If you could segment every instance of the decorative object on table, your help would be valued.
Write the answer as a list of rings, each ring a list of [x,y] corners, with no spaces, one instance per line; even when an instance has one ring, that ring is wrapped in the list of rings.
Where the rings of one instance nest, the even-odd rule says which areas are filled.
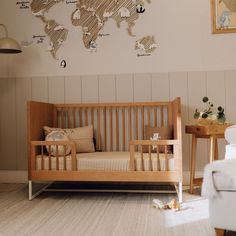
[[[22,52],[20,44],[14,39],[8,37],[8,31],[5,25],[4,24],[0,24],[0,26],[4,28],[5,32],[5,36],[2,38],[0,38],[0,53],[11,54],[15,54],[20,53]]]
[[[212,29],[213,33],[232,33],[236,32],[236,0],[211,0],[212,22]]]
[[[226,119],[223,106],[218,106],[217,110],[216,108],[215,110],[213,103],[209,101],[209,98],[204,96],[202,100],[206,107],[205,108],[203,111],[199,111],[198,109],[195,109],[194,115],[194,119],[196,119],[198,125],[205,125],[220,124],[224,124],[226,120]]]

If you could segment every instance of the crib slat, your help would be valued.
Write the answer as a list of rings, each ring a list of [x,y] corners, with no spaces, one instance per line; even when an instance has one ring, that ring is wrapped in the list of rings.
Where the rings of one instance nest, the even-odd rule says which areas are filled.
[[[76,109],[74,109],[72,110],[73,114],[73,128],[77,127],[76,126]]]
[[[136,138],[138,141],[139,137],[139,125],[138,112],[138,108],[137,106],[135,110],[136,124]]]
[[[166,166],[165,170],[168,171],[169,169],[168,162],[167,149],[167,145],[165,145],[165,168]]]
[[[160,171],[160,156],[159,152],[159,148],[158,144],[156,149],[157,159],[157,171]]]
[[[122,111],[122,127],[123,141],[123,151],[125,151],[125,144],[126,140],[125,133],[125,108],[123,108]]]
[[[130,169],[131,171],[135,171],[135,146],[134,145],[130,145]]]
[[[144,171],[144,164],[143,151],[143,147],[141,144],[141,170]]]
[[[67,113],[68,127],[66,128],[72,128],[72,124],[71,119],[72,110],[70,109],[69,109],[68,108]]]
[[[103,118],[104,124],[104,149],[106,152],[107,148],[107,134],[106,119],[106,109],[104,106],[103,112],[103,116],[104,120]]]
[[[160,110],[161,113],[160,118],[161,122],[161,126],[164,126],[164,107],[162,106],[161,105]]]
[[[154,107],[154,125],[156,128],[157,124],[157,107]]]
[[[113,151],[113,115],[112,106],[109,111],[109,115],[110,123],[109,121],[110,125],[110,150]]]
[[[52,161],[51,158],[52,160],[51,151],[51,145],[49,145],[49,170],[52,170],[51,161]]]
[[[79,111],[79,126],[82,127],[82,108],[80,108]]]
[[[58,149],[58,145],[56,145],[56,170],[59,170],[59,160]]]
[[[63,157],[64,167],[63,165],[64,168],[62,169],[66,170],[66,147],[67,146],[63,145]]]
[[[132,118],[131,114],[132,108],[129,108],[129,112],[128,117],[129,115],[129,137],[131,141],[132,139]]]
[[[94,128],[94,108],[91,108],[91,120],[93,128]]]
[[[116,108],[116,151],[119,151],[119,108]]]
[[[85,126],[88,126],[88,110],[89,109],[85,108]]]
[[[74,149],[73,148],[71,152],[72,166],[72,171],[76,171],[77,169],[76,163],[77,165],[76,158],[76,150]]]
[[[62,128],[65,128],[66,126],[65,112],[62,108],[61,114],[62,116]]]
[[[63,112],[64,116],[64,128],[68,128],[68,115],[67,114],[68,110],[66,109],[65,108]]]
[[[98,149],[101,150],[101,134],[100,119],[100,108],[98,108],[97,111],[97,135],[98,145]]]
[[[44,153],[43,148],[45,147],[41,146],[41,170],[44,170],[44,157],[43,159]]]
[[[69,111],[67,108],[64,113],[65,117],[65,128],[69,128]]]
[[[150,107],[147,108],[148,120],[148,126],[152,125],[151,124],[151,118],[150,111]]]
[[[144,112],[144,107],[142,107],[141,109],[142,119],[141,117],[142,121],[142,139],[144,139],[144,133],[145,131],[144,128],[145,130],[144,125],[145,120],[143,119],[145,119]]]
[[[152,171],[152,166],[151,153],[151,145],[149,145],[149,171]]]

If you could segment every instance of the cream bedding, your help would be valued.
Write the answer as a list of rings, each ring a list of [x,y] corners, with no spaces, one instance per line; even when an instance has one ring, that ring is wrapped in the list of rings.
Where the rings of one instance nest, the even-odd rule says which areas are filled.
[[[93,171],[129,171],[130,167],[130,152],[96,152],[92,153],[78,153],[76,156],[77,170],[80,171],[90,170]],[[151,155],[151,162],[149,159],[149,154],[145,152],[143,156],[144,162],[144,171],[157,171],[158,169],[157,154],[153,153]],[[160,154],[160,171],[174,171],[174,161],[173,154],[167,154],[167,165],[166,167],[165,154]],[[45,156],[38,155],[36,158],[36,170],[49,170],[49,156]],[[64,161],[64,157],[58,157],[58,166],[59,170],[71,170],[71,158],[69,154]],[[135,155],[135,168],[137,171],[141,171],[141,154],[137,152]],[[56,162],[56,157],[51,157],[51,169],[56,171],[57,160]]]

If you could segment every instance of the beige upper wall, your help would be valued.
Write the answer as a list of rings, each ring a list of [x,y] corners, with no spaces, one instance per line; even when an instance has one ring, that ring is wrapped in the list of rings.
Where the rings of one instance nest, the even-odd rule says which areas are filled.
[[[146,6],[146,13],[141,16],[134,30],[137,38],[128,36],[125,27],[123,23],[121,29],[116,28],[115,22],[110,21],[106,24],[103,32],[111,34],[111,36],[100,38],[97,42],[99,46],[97,53],[91,53],[83,47],[81,29],[71,25],[70,19],[70,15],[75,7],[73,4],[69,5],[62,3],[50,10],[50,17],[55,18],[70,30],[67,41],[58,53],[58,58],[67,60],[67,68],[62,70],[59,66],[60,60],[53,60],[50,53],[46,51],[48,40],[43,44],[24,48],[24,54],[11,56],[0,55],[0,77],[5,76],[46,76],[96,74],[142,73],[159,72],[186,71],[230,70],[235,69],[236,54],[231,52],[236,52],[236,34],[229,34],[215,35],[211,34],[211,23],[210,0],[152,0],[151,4]],[[0,23],[6,24],[9,31],[9,35],[16,38],[20,41],[32,41],[32,35],[44,34],[43,29],[44,26],[40,20],[33,17],[30,10],[19,10],[16,5],[16,1],[0,0]],[[134,49],[135,40],[146,35],[155,35],[158,42],[159,47],[153,55],[149,57],[138,58]]]

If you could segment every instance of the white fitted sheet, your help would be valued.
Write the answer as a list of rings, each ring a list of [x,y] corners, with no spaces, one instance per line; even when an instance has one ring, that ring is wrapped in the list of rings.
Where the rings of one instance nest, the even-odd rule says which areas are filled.
[[[78,153],[76,156],[77,171],[84,171],[88,170],[95,171],[130,171],[130,152],[95,152],[93,153]],[[164,171],[168,170],[169,171],[174,171],[174,161],[173,154],[167,154],[167,166],[165,159],[165,154],[159,153],[160,163],[160,168],[157,160],[157,154],[153,153],[151,155],[151,162],[148,153],[144,153],[143,156],[144,171],[155,171],[159,170]],[[36,170],[49,170],[49,156],[43,155],[45,156],[38,155],[36,158]],[[58,170],[71,170],[71,162],[72,158],[69,154],[64,161],[64,157],[58,157]],[[141,153],[135,152],[135,167],[137,171],[141,171],[142,169]],[[57,162],[55,157],[51,157],[51,169],[56,171]]]

